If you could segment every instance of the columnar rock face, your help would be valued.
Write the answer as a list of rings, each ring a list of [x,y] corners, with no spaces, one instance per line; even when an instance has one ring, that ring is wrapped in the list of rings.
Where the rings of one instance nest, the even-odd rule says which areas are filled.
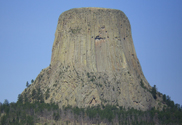
[[[74,9],[64,12],[59,18],[57,27],[55,35],[55,40],[53,46],[52,53],[51,66],[62,64],[69,64],[74,65],[77,69],[81,70],[85,70],[89,72],[109,72],[113,73],[119,71],[124,68],[128,69],[134,76],[141,77],[142,73],[139,62],[136,56],[131,34],[131,29],[129,21],[125,14],[122,11],[110,9],[96,8],[81,8],[77,9]]]
[[[58,103],[60,107],[69,105],[81,107],[110,104],[112,105],[128,107],[133,107],[136,109],[146,110],[157,105],[157,101],[153,97],[149,91],[151,88],[144,76],[134,48],[131,33],[131,27],[128,19],[124,13],[119,10],[100,8],[78,8],[69,10],[61,14],[58,21],[52,52],[51,65],[40,73],[32,85],[23,92],[28,94],[26,95],[31,95],[34,88],[40,87],[41,90],[44,95],[45,102],[49,102],[52,101]],[[31,96],[29,96],[29,97],[31,101]]]

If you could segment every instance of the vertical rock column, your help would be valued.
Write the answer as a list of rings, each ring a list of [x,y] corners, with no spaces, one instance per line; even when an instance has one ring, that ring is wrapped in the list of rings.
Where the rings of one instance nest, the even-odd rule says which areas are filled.
[[[112,74],[121,70],[121,69],[125,69],[129,71],[135,78],[142,78],[146,86],[149,86],[142,72],[141,67],[137,58],[133,43],[131,33],[131,27],[128,19],[124,13],[119,10],[100,8],[78,8],[76,9],[72,9],[65,12],[60,15],[55,35],[55,38],[52,51],[51,66],[55,67],[61,64],[66,65],[70,64],[80,71],[85,70],[89,72],[107,72]]]

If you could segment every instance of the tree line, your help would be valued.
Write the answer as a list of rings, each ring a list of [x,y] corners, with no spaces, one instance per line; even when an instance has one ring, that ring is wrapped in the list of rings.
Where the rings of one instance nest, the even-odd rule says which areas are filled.
[[[83,108],[68,106],[70,105],[63,107],[61,110],[56,103],[48,103],[40,102],[36,101],[32,103],[28,102],[23,102],[19,100],[15,103],[10,103],[6,99],[3,104],[1,102],[0,105],[0,124],[3,125],[31,125],[36,123],[40,123],[45,125],[48,124],[59,124],[59,121],[65,121],[65,123],[69,123],[70,122],[83,124],[85,123],[96,124],[100,124],[101,122],[107,124],[121,124],[144,125],[149,124],[153,125],[158,123],[159,124],[177,124],[175,125],[180,124],[182,123],[182,108],[176,105],[173,107],[169,107],[165,108],[161,111],[157,110],[158,109],[153,108],[147,111],[142,111],[131,108],[125,109],[123,106],[117,107],[113,105],[99,105],[92,107]]]

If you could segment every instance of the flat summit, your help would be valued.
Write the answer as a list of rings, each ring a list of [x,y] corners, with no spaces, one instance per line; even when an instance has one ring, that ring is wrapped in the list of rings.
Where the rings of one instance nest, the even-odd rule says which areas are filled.
[[[44,101],[48,103],[53,102],[58,103],[60,107],[70,105],[84,108],[90,106],[105,105],[109,104],[111,105],[122,106],[126,108],[130,107],[141,110],[147,110],[152,107],[156,107],[160,101],[160,98],[154,98],[150,91],[152,87],[148,83],[144,76],[138,59],[135,50],[132,38],[130,22],[125,14],[120,10],[101,8],[76,8],[64,12],[59,16],[57,27],[55,34],[55,39],[53,44],[51,62],[50,66],[42,70],[35,80],[22,94],[26,95],[30,101],[34,101],[33,91],[39,89],[44,96]]]

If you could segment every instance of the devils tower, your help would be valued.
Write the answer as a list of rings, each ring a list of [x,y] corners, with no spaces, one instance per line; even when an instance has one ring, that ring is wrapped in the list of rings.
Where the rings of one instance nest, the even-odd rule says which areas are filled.
[[[127,16],[120,10],[100,8],[75,8],[62,13],[59,18],[55,34],[55,38],[52,49],[52,54],[50,66],[42,70],[32,85],[24,90],[23,94],[27,95],[30,101],[34,101],[33,90],[37,90],[38,87],[44,95],[44,100],[46,103],[53,102],[58,103],[60,107],[70,105],[84,108],[90,106],[104,105],[109,104],[111,105],[122,106],[126,108],[131,107],[142,110],[146,110],[157,105],[160,100],[155,100],[150,91],[151,87],[145,78],[135,51],[131,33],[131,27]]]

